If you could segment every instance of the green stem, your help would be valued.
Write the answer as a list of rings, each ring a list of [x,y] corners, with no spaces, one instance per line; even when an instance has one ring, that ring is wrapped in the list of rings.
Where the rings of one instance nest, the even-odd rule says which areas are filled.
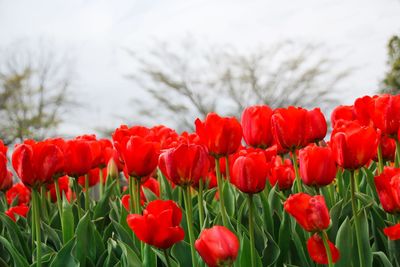
[[[169,267],[171,267],[170,258],[169,253],[167,249],[165,249],[163,250],[166,262],[166,266]]]
[[[141,214],[141,205],[140,200],[141,184],[141,180],[138,178],[137,178],[133,181],[135,181],[135,190],[136,188],[135,197],[135,203],[136,201],[135,209],[135,213],[137,214]]]
[[[202,230],[204,225],[204,211],[203,194],[203,180],[201,179],[199,180],[198,195],[198,202],[199,216],[200,224],[199,222],[200,228],[200,230]]]
[[[130,176],[128,180],[129,186],[130,203],[130,212],[132,215],[135,211],[135,202],[134,198],[135,184],[134,177]]]
[[[248,196],[249,214],[248,221],[249,219],[249,230],[250,246],[251,264],[252,267],[256,266],[255,257],[255,249],[254,230],[254,223],[253,218],[254,214],[253,205],[253,195],[251,194],[246,195]]]
[[[103,182],[104,184],[103,170],[101,167],[99,170],[99,178],[100,182],[99,189],[99,195],[100,199],[101,199],[104,193],[104,186]]]
[[[326,252],[328,260],[328,265],[329,267],[333,267],[334,266],[333,263],[332,256],[328,241],[328,237],[325,231],[323,231],[322,234],[322,238]]]
[[[400,143],[398,139],[396,138],[395,137],[396,143],[396,150],[395,163],[395,167],[397,168],[399,167],[400,155]]]
[[[192,210],[192,204],[190,187],[188,186],[184,188],[184,199],[186,211],[187,225],[189,233],[189,237],[191,252],[192,262],[192,266],[197,267],[197,264],[196,255],[194,243],[195,241],[193,227],[193,220],[192,215],[193,217]]]
[[[85,176],[85,211],[88,211],[90,207],[90,203],[89,186],[89,176],[87,173]]]
[[[62,201],[60,191],[59,185],[58,178],[54,180],[55,189],[57,201],[57,205],[60,217],[61,220],[62,217],[62,212],[63,214],[62,205]]]
[[[82,215],[81,210],[80,193],[79,186],[77,180],[77,178],[73,178],[72,181],[73,179],[73,185],[76,197],[76,201],[77,207],[79,221],[81,219]]]
[[[48,221],[49,215],[48,216],[48,211],[46,201],[46,194],[47,188],[46,190],[46,185],[42,185],[40,189],[40,194],[39,198],[40,200],[42,213],[44,218]]]
[[[37,260],[36,258],[37,263],[37,267],[41,267],[42,265],[42,261],[41,256],[42,258],[41,242],[41,238],[40,219],[40,211],[39,213],[40,205],[40,201],[38,192],[34,189],[32,190],[33,200],[33,204],[35,216],[33,217],[35,218],[36,244]]]
[[[353,171],[353,177],[351,177],[351,199],[353,214],[356,231],[356,235],[358,251],[360,264],[361,267],[365,266],[362,248],[361,238],[360,233],[361,235],[360,227],[360,223],[358,219],[358,213],[356,201],[355,190],[355,185],[356,171]]]
[[[120,178],[119,173],[116,178],[116,186],[117,194],[119,197],[121,192],[120,191]]]
[[[379,175],[383,172],[384,164],[383,165],[382,150],[381,146],[379,143],[377,151],[378,161],[378,175]]]
[[[223,223],[223,226],[228,227],[228,222],[224,203],[223,192],[223,180],[221,176],[220,168],[220,164],[218,159],[216,157],[215,162],[216,173],[217,179],[217,183],[219,195],[220,209],[221,214]]]
[[[225,164],[226,176],[226,180],[230,181],[230,176],[229,161],[229,156],[226,156],[225,159]]]
[[[300,177],[298,164],[297,159],[296,150],[293,150],[291,154],[292,154],[293,165],[294,167],[295,172],[295,176],[297,187],[298,192],[302,192],[301,179]]]

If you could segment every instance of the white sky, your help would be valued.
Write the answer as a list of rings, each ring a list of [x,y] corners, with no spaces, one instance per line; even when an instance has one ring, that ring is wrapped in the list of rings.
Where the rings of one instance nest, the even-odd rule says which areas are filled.
[[[349,88],[353,88],[349,97],[344,98],[342,103],[350,103],[354,97],[372,92],[377,89],[378,82],[383,76],[386,69],[386,43],[391,35],[400,33],[400,0],[255,0],[136,0],[85,0],[0,0],[0,46],[6,46],[18,40],[49,40],[60,53],[68,52],[75,60],[75,72],[79,75],[74,85],[75,95],[87,108],[73,111],[64,124],[60,128],[60,132],[68,134],[80,134],[93,131],[97,127],[103,126],[116,127],[122,122],[121,116],[135,116],[133,104],[130,100],[135,92],[135,84],[123,77],[132,70],[133,60],[125,53],[124,47],[142,51],[154,40],[176,41],[190,35],[207,44],[228,44],[241,48],[251,47],[261,43],[267,44],[289,39],[324,44],[332,51],[332,55],[341,60],[343,67],[357,67],[358,69],[349,80]]]

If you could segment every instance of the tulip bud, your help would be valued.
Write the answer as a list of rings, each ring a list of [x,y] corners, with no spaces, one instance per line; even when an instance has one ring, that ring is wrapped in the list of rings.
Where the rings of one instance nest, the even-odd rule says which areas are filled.
[[[117,179],[118,179],[119,175],[118,167],[114,159],[112,158],[109,159],[107,166],[107,177],[110,177],[112,180]]]

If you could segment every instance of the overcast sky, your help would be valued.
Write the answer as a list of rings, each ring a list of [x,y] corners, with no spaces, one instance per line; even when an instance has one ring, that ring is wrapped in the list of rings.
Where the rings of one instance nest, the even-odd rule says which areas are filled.
[[[140,0],[94,0],[90,1],[66,0],[0,0],[0,48],[17,41],[27,41],[43,39],[50,42],[56,51],[62,53],[67,52],[74,60],[75,71],[77,78],[74,84],[74,93],[87,108],[72,112],[68,119],[60,128],[61,133],[74,134],[93,132],[96,127],[106,126],[115,127],[122,123],[121,116],[129,116],[134,117],[133,104],[130,100],[135,92],[135,84],[123,77],[132,70],[133,61],[123,49],[130,48],[139,51],[144,51],[154,39],[174,42],[190,35],[207,44],[229,44],[244,50],[257,44],[267,44],[289,39],[324,44],[332,51],[332,55],[339,57],[344,67],[354,67],[358,68],[349,80],[350,96],[343,99],[343,103],[349,103],[358,95],[371,93],[375,90],[386,69],[386,45],[390,36],[400,33],[400,0],[237,0]]]

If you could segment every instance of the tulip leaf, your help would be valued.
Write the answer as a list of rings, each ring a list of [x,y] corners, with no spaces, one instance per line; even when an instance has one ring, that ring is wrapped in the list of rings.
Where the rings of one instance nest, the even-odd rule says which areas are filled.
[[[50,267],[71,267],[78,266],[79,262],[74,257],[72,254],[72,251],[74,247],[75,241],[71,239],[64,245],[53,260],[50,265]]]
[[[88,211],[82,218],[79,222],[76,229],[76,242],[75,253],[76,257],[84,267],[88,259],[94,259],[96,256],[96,250],[95,252],[96,246],[95,240],[93,237],[92,228],[91,230],[92,223],[90,219],[90,214]]]
[[[118,244],[120,247],[122,251],[123,256],[122,259],[124,263],[124,266],[135,266],[139,267],[143,265],[142,264],[136,253],[132,250],[130,246],[123,242],[124,241],[117,240]]]
[[[394,266],[392,264],[387,257],[383,252],[379,251],[380,252],[374,252],[372,253],[374,258],[373,258],[375,263],[376,260],[376,264],[373,265],[375,266],[392,267]]]
[[[263,266],[272,266],[276,262],[278,258],[280,253],[280,249],[278,245],[273,239],[271,235],[267,232],[266,234],[267,242],[266,248],[264,249],[263,254],[262,261],[263,259]]]
[[[151,247],[151,248],[153,251],[157,256],[164,264],[166,267],[167,265],[167,264],[164,253],[159,250],[154,248],[155,247]],[[170,262],[170,266],[173,267],[179,267],[179,264],[173,259],[171,255],[170,256],[169,258]]]
[[[368,224],[368,218],[366,213],[366,209],[364,209],[360,212],[359,216],[361,232],[360,234],[361,238],[362,250],[364,262],[365,262],[367,267],[373,266],[372,265],[373,258],[370,243],[369,233]]]
[[[235,193],[233,191],[232,185],[227,181],[225,180],[223,183],[222,194],[220,194],[220,197],[223,197],[226,211],[229,216],[229,217],[233,217],[235,213],[235,201],[234,197]]]
[[[158,199],[158,196],[153,193],[154,192],[149,189],[150,188],[143,187],[142,188],[147,201],[145,202],[150,202]]]
[[[182,241],[178,243],[177,243],[172,247],[171,254],[179,263],[181,267],[190,266],[192,265],[191,257],[191,253],[190,246],[187,242],[183,241]]]
[[[288,214],[289,213],[283,212],[283,217],[279,230],[278,244],[280,248],[281,252],[278,259],[277,264],[277,266],[282,266],[285,261],[285,257],[289,256],[288,255],[289,246],[291,233],[290,228],[290,218]]]
[[[6,227],[8,231],[7,231],[9,235],[9,240],[12,241],[13,245],[18,251],[23,252],[23,253],[26,259],[27,258],[31,257],[31,254],[27,246],[27,242],[26,241],[27,237],[24,237],[24,235],[27,236],[27,233],[22,233],[16,223],[10,219],[6,214],[0,213],[0,218]]]
[[[75,228],[74,225],[73,205],[69,203],[64,194],[63,201],[63,209],[62,218],[63,226],[62,230],[63,242],[65,244],[70,240],[73,238]]]
[[[353,230],[351,226],[350,222],[348,218],[347,217],[341,225],[337,233],[336,240],[336,245],[340,253],[340,258],[336,264],[335,266],[338,267],[348,267],[350,262],[351,263],[354,256],[352,252],[353,244],[352,236],[353,234]]]
[[[27,261],[24,256],[21,255],[18,251],[8,240],[1,236],[0,237],[0,243],[4,245],[4,246],[10,254],[14,262],[14,266],[17,267],[29,267],[29,265]]]

